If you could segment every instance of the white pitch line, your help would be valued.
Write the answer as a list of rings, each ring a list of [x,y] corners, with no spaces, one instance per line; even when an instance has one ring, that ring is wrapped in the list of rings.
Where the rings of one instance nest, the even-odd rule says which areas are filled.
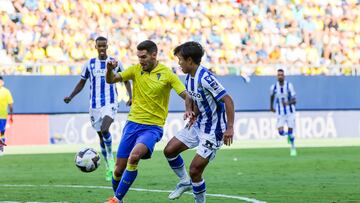
[[[0,187],[50,187],[69,188],[80,188],[99,189],[112,189],[112,187],[108,186],[95,186],[75,185],[31,185],[27,184],[23,185],[0,184]],[[206,196],[217,197],[229,199],[243,200],[244,201],[254,203],[265,203],[267,202],[251,198],[238,196],[219,194],[208,194],[207,192]],[[130,190],[144,192],[164,193],[169,193],[173,191],[167,190],[145,189],[143,188],[130,188]],[[193,193],[187,192],[186,193],[186,194],[191,195],[193,195]]]

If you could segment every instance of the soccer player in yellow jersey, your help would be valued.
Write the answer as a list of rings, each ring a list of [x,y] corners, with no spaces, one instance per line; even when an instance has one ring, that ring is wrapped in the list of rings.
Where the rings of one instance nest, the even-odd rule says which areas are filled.
[[[116,74],[112,71],[117,65],[116,61],[107,62],[107,67],[106,82],[111,83],[133,80],[133,102],[128,116],[128,120],[123,130],[123,134],[118,148],[116,164],[112,183],[115,194],[116,195],[107,202],[122,202],[126,193],[136,178],[137,174],[137,169],[140,159],[149,159],[153,151],[155,144],[162,138],[163,132],[163,126],[168,113],[168,106],[171,88],[173,89],[185,100],[190,101],[184,85],[176,75],[167,67],[157,61],[157,45],[149,39],[138,44],[137,49],[137,56],[139,60],[139,64],[134,65],[122,72]]]
[[[10,117],[9,118],[10,122],[13,122],[13,116],[12,118],[13,110],[13,99],[11,93],[8,89],[4,87],[4,83],[3,78],[4,77],[0,76],[0,134],[1,132],[0,141],[0,154],[4,153],[3,152],[3,147],[6,146],[5,141],[5,130],[7,119],[8,113],[8,109],[10,110],[9,113]]]

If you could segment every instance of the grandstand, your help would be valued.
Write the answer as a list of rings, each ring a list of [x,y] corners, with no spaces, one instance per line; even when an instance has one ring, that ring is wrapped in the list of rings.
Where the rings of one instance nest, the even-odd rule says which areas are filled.
[[[360,55],[358,51],[360,44],[360,6],[357,0],[305,0],[301,1],[279,0],[241,0],[201,1],[197,2],[188,0],[177,1],[171,0],[116,1],[64,0],[60,1],[30,0],[3,0],[0,6],[1,34],[0,54],[2,66],[0,72],[7,74],[32,74],[60,75],[79,74],[82,61],[95,55],[96,51],[92,42],[97,35],[106,34],[110,40],[110,53],[127,65],[136,61],[135,47],[138,42],[148,38],[158,42],[160,49],[160,59],[170,65],[174,64],[172,49],[181,42],[189,40],[199,41],[206,49],[205,63],[219,75],[238,75],[243,71],[248,74],[265,75],[273,74],[277,63],[288,66],[292,74],[317,75],[354,75],[359,73]]]

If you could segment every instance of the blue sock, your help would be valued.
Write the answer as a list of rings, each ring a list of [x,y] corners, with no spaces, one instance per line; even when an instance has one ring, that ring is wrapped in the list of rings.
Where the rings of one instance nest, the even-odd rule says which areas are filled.
[[[173,158],[167,158],[169,164],[172,169],[174,169],[181,168],[184,164],[184,162],[181,156],[182,155],[179,155]]]
[[[104,158],[106,163],[107,163],[107,155],[104,142],[100,142],[101,154],[102,154]]]
[[[288,134],[290,142],[293,144],[295,139],[293,135],[293,130],[291,129],[289,129],[287,134]]]
[[[119,185],[116,190],[115,195],[119,200],[122,200],[132,184],[136,178],[138,173],[137,169],[137,165],[133,165],[129,164],[128,163],[127,168],[123,174]]]
[[[280,130],[278,131],[280,136],[284,136],[285,134],[284,130]]]
[[[104,134],[103,132],[103,141],[105,145],[106,152],[108,157],[106,158],[110,159],[113,159],[112,148],[112,137],[110,133],[109,132],[105,132]]]
[[[206,200],[206,185],[204,179],[203,180],[197,183],[192,183],[193,192],[195,200],[195,202],[205,202]]]
[[[114,193],[115,193],[117,189],[121,179],[121,177],[116,177],[114,173],[113,175],[112,180],[112,186]]]
[[[170,166],[178,177],[179,177],[181,182],[190,182],[190,179],[187,173],[184,162],[181,156],[182,155],[179,155],[173,158],[167,158],[168,162]]]

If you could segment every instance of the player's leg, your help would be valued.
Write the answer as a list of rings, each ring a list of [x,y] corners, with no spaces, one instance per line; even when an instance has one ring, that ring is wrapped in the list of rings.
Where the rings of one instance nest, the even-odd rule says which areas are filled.
[[[284,128],[285,120],[283,116],[278,116],[277,119],[277,124],[278,132],[280,136],[285,136],[286,134],[284,130]]]
[[[180,154],[182,152],[188,149],[188,147],[182,142],[175,137],[173,137],[167,144],[164,150],[164,154],[167,159],[170,166],[179,178],[181,183],[189,183],[190,180],[188,175],[186,169],[184,162]]]
[[[120,143],[119,144],[117,152],[117,157],[114,171],[112,179],[112,184],[114,192],[115,193],[117,189],[121,179],[124,171],[125,171],[129,156],[136,143],[136,134],[134,133],[138,132],[135,130],[137,126],[135,123],[131,122],[128,121],[124,127]]]
[[[105,179],[109,181],[108,174],[108,169],[109,169],[106,150],[105,144],[103,140],[103,136],[101,132],[101,127],[103,119],[102,120],[101,113],[101,109],[94,109],[90,108],[89,111],[90,119],[92,126],[96,131],[99,137],[99,141],[100,145],[101,153],[102,154],[105,161],[106,170]]]
[[[124,197],[129,189],[136,178],[138,173],[138,170],[137,170],[140,159],[144,157],[148,152],[149,151],[146,145],[142,143],[137,143],[131,152],[127,162],[126,168],[124,172],[120,181],[120,183],[116,190],[115,195],[118,200],[123,200]]]
[[[0,119],[0,154],[1,156],[4,150],[4,146],[6,146],[5,133],[6,121],[8,120],[4,119]]]
[[[191,176],[192,185],[195,201],[197,203],[202,203],[206,202],[206,186],[205,181],[202,177],[203,172],[207,165],[208,165],[210,157],[206,158],[203,157],[198,154],[196,154],[190,166],[190,178]]]
[[[128,160],[128,158],[117,158],[116,161],[113,175],[112,180],[112,185],[114,193],[115,193],[117,189],[119,184],[124,171],[125,171]]]
[[[107,157],[106,157],[108,165],[107,176],[107,180],[111,180],[114,169],[115,163],[114,164],[114,159],[112,151],[112,137],[109,131],[109,128],[113,121],[113,119],[109,116],[105,116],[102,120],[101,130],[102,138],[103,142],[105,146],[106,152]]]
[[[295,116],[292,114],[291,114],[289,115],[288,116],[287,122],[288,126],[288,139],[291,145],[290,155],[292,156],[296,156],[297,154],[295,144],[294,128],[295,126]]]
[[[107,167],[108,167],[107,158],[106,160],[107,155],[104,141],[103,140],[102,134],[99,130],[97,133],[99,137],[99,138],[101,153],[103,156],[105,160],[106,166]]]
[[[195,201],[197,203],[202,203],[206,202],[206,188],[205,181],[202,177],[203,172],[210,161],[214,159],[217,151],[221,147],[222,143],[220,142],[215,134],[207,134],[199,131],[199,144],[196,153],[195,157],[194,157],[190,166],[190,175],[192,183],[193,190]]]
[[[6,146],[5,142],[3,136],[4,138],[4,133],[6,132],[2,131],[0,133],[1,138],[0,136],[0,157],[2,155],[4,154],[2,154],[4,150],[4,146]]]
[[[136,137],[136,142],[129,156],[127,164],[126,169],[123,174],[119,185],[116,191],[115,195],[118,200],[122,200],[125,195],[132,184],[135,180],[139,171],[137,170],[140,159],[149,159],[151,156],[154,149],[155,145],[161,138],[163,134],[163,130],[161,127],[152,125],[146,125],[134,123],[132,121],[133,125],[134,133],[133,137]]]
[[[198,145],[199,141],[198,140],[197,135],[193,128],[189,129],[185,128],[177,133],[177,135],[170,140],[166,146],[164,150],[164,154],[167,159],[170,166],[175,173],[179,178],[180,180],[176,187],[174,191],[169,194],[168,198],[173,200],[179,198],[183,193],[192,189],[190,179],[188,174],[183,160],[180,153],[190,148],[193,148]]]

